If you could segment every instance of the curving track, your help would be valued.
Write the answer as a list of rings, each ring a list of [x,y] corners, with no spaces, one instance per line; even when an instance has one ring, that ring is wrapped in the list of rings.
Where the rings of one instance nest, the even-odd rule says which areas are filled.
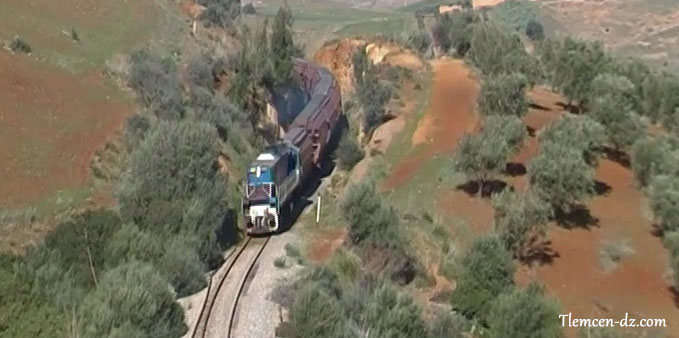
[[[239,300],[242,295],[246,285],[250,279],[250,275],[263,251],[271,237],[261,238],[248,237],[244,243],[227,257],[224,266],[208,281],[207,292],[199,315],[190,338],[224,337],[231,338],[238,313]]]

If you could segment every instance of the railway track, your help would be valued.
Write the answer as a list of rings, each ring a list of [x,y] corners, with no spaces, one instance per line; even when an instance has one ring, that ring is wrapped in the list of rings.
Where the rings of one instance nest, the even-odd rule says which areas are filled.
[[[271,237],[261,238],[248,237],[246,241],[237,249],[227,256],[224,267],[209,279],[205,299],[190,338],[224,337],[224,332],[228,338],[232,338],[235,325],[235,319],[238,312],[238,305],[250,275],[263,251]]]

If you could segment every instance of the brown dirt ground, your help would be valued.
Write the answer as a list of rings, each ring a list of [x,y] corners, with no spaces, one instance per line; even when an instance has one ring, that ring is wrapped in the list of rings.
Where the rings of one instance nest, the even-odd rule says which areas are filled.
[[[334,230],[325,232],[316,236],[317,238],[311,244],[309,251],[309,258],[314,262],[322,262],[329,258],[333,252],[335,252],[344,242],[347,236],[347,230],[344,228]]]
[[[0,171],[0,207],[23,207],[39,201],[58,190],[80,188],[89,178],[89,165],[94,152],[120,129],[124,120],[133,110],[132,104],[119,98],[119,92],[104,83],[104,79],[98,74],[75,75],[24,56],[15,56],[0,50],[0,100],[4,105],[0,106],[0,131],[3,141],[0,145],[0,163],[4,163]]]
[[[606,194],[595,197],[588,201],[587,206],[592,216],[598,219],[598,224],[589,229],[579,228],[568,230],[555,225],[550,226],[547,236],[548,250],[554,258],[551,263],[538,264],[530,268],[524,266],[517,275],[517,283],[523,284],[532,279],[540,280],[560,301],[565,311],[572,312],[577,318],[622,318],[627,311],[631,316],[650,318],[666,318],[670,328],[679,328],[679,309],[675,303],[666,278],[668,259],[660,239],[653,234],[654,227],[648,216],[647,201],[643,193],[636,189],[633,173],[630,169],[608,159],[602,159],[596,170],[596,179],[608,185],[611,189]],[[534,105],[525,119],[527,125],[537,131],[561,114],[563,110],[556,104],[563,101],[561,97],[543,88],[535,88],[530,95]],[[599,252],[602,242],[610,239],[625,239],[636,253],[632,256],[622,260],[617,268],[607,273],[602,270],[599,261]],[[512,161],[525,164],[537,153],[537,137],[531,137],[520,154]],[[507,179],[518,190],[527,184],[525,175]],[[569,330],[567,335],[575,336],[574,330]]]

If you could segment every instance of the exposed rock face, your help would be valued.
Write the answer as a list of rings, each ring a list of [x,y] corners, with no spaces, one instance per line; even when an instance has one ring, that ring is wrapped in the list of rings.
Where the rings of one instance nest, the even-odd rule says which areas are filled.
[[[327,44],[316,52],[314,56],[314,61],[326,67],[333,73],[340,84],[343,96],[353,94],[355,85],[353,79],[353,67],[352,58],[354,54],[360,47],[365,46],[366,52],[371,61],[376,64],[381,63],[385,63],[403,67],[413,70],[418,70],[422,68],[423,64],[419,57],[412,52],[392,42],[380,41],[367,41],[363,39],[343,39]]]

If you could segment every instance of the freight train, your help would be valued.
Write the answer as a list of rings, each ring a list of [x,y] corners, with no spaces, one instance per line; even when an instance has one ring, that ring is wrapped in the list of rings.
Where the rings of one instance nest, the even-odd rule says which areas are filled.
[[[321,162],[341,118],[342,112],[341,93],[338,83],[327,69],[302,59],[295,59],[293,68],[299,79],[303,91],[308,102],[290,123],[282,126],[285,133],[281,141],[266,148],[249,166],[243,189],[242,209],[246,233],[251,234],[263,234],[277,232],[283,220],[281,211],[289,209],[294,195],[309,179],[313,171],[320,169]]]

